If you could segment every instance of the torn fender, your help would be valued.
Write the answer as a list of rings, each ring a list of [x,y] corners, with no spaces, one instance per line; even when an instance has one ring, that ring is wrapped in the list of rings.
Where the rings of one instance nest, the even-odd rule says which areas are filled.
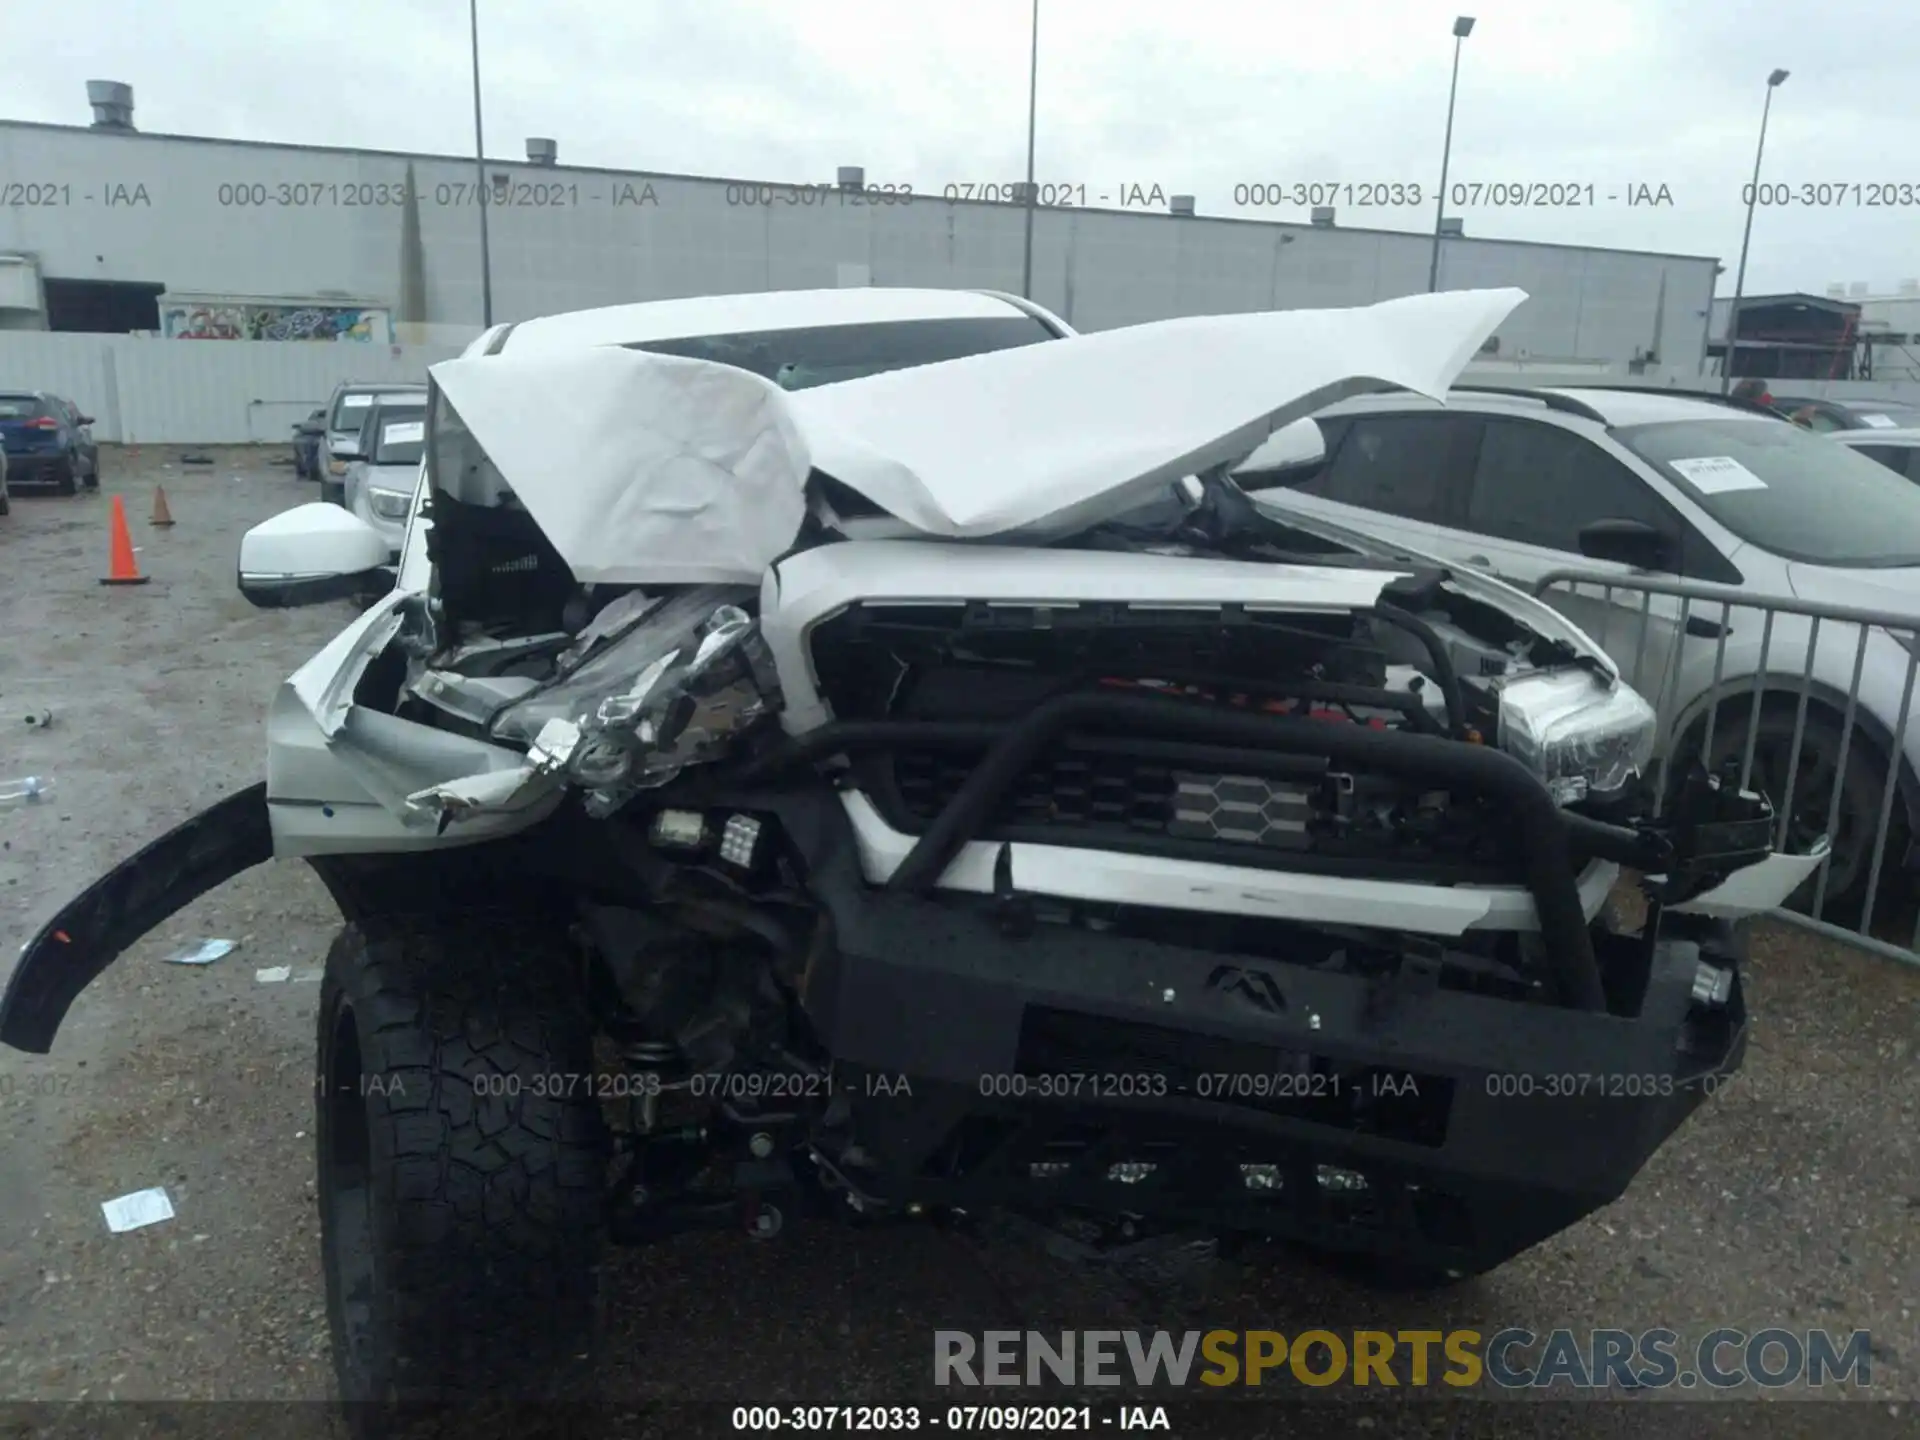
[[[0,1004],[0,1043],[31,1053],[47,1053],[69,1008],[82,991],[128,947],[197,898],[274,855],[266,801],[266,785],[262,781],[209,807],[113,868],[62,909],[24,946]]]

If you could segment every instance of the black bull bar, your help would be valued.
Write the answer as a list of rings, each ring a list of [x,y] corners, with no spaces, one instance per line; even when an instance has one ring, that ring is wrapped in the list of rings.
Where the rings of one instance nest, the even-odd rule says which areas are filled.
[[[1557,1001],[1573,1009],[1604,1012],[1608,1004],[1576,878],[1587,859],[1610,860],[1697,892],[1733,869],[1765,858],[1770,851],[1771,809],[1762,798],[1736,797],[1703,777],[1659,829],[1610,824],[1562,810],[1537,776],[1505,751],[1452,739],[1250,712],[1159,696],[1090,691],[1055,697],[1006,726],[969,722],[852,721],[830,723],[751,763],[741,778],[760,778],[793,764],[834,754],[915,744],[987,744],[988,750],[890,878],[886,889],[902,896],[925,896],[962,847],[982,829],[1020,777],[1047,747],[1069,732],[1098,730],[1322,757],[1428,784],[1454,786],[1498,801],[1510,809],[1518,868],[1536,907]]]

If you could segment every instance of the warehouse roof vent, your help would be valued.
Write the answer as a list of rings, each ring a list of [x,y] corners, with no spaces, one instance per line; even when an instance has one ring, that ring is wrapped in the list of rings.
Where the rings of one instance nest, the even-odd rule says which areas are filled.
[[[1172,195],[1168,201],[1170,213],[1181,216],[1193,216],[1195,212],[1196,198],[1191,195]]]
[[[1323,228],[1332,228],[1335,224],[1335,209],[1331,206],[1314,206],[1311,211],[1310,222],[1313,226]]]
[[[842,191],[859,191],[864,189],[864,168],[860,166],[839,166],[837,172],[837,184]]]
[[[129,85],[114,81],[90,80],[87,84],[88,99],[94,115],[91,129],[129,131],[134,130],[133,117],[133,91]]]
[[[1830,282],[1826,288],[1826,297],[1836,299],[1844,299],[1846,294],[1846,282]]]
[[[525,144],[527,158],[530,163],[540,166],[551,167],[557,164],[557,143],[554,139],[539,137],[527,137]]]
[[[1864,281],[1849,282],[1848,291],[1850,298],[1863,298],[1869,294],[1869,283]]]
[[[1913,296],[1920,295],[1920,278],[1903,278],[1898,285],[1898,293],[1902,296]]]

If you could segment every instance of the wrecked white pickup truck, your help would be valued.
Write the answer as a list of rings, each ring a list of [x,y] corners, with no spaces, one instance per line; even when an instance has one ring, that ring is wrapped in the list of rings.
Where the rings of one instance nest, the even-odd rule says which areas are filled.
[[[1438,396],[1522,295],[1512,290],[1413,297],[1363,309],[1191,318],[1084,336],[1003,297],[898,290],[722,297],[500,326],[432,375],[427,454],[398,584],[285,683],[268,720],[267,777],[122,864],[52,919],[25,951],[0,1009],[0,1041],[44,1052],[82,988],[131,942],[198,895],[270,857],[306,857],[344,913],[321,988],[317,1142],[328,1300],[340,1386],[348,1400],[548,1390],[591,1357],[599,1247],[716,1225],[766,1239],[815,1212],[937,1220],[1011,1210],[1100,1249],[1193,1235],[1291,1240],[1386,1278],[1440,1282],[1492,1268],[1614,1198],[1743,1054],[1747,1020],[1734,918],[1778,903],[1822,857],[1774,854],[1767,799],[1697,771],[1656,812],[1640,779],[1655,718],[1595,644],[1548,607],[1502,584],[1246,498],[1230,472],[1275,429],[1345,395],[1398,386]],[[386,553],[337,507],[305,506],[263,524],[242,546],[242,587],[265,602],[331,594]],[[1645,927],[1622,934],[1601,913],[1623,866],[1649,877]],[[931,354],[897,328],[961,320],[986,327]]]

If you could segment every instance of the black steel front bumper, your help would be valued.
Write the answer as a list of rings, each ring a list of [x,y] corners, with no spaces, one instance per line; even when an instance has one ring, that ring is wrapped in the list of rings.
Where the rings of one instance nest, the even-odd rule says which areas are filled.
[[[1619,1196],[1651,1155],[1742,1060],[1746,1038],[1739,949],[1728,926],[1654,914],[1644,937],[1588,925],[1574,881],[1580,860],[1600,856],[1667,878],[1661,897],[1679,901],[1769,852],[1770,806],[1694,775],[1664,827],[1629,827],[1566,813],[1512,756],[1459,741],[1294,720],[1130,695],[1075,694],[1045,704],[988,738],[978,726],[877,722],[831,725],[748,766],[747,779],[762,779],[801,759],[931,741],[989,741],[984,755],[882,890],[866,886],[840,827],[799,826],[813,891],[831,913],[835,942],[809,964],[801,996],[819,1038],[834,1060],[876,1202],[1076,1207],[1297,1238],[1327,1248],[1385,1252],[1468,1271],[1497,1264]],[[1044,747],[1065,733],[1090,729],[1315,754],[1495,798],[1513,820],[1516,868],[1535,899],[1550,970],[1549,1003],[1526,1003],[1441,982],[1456,971],[1428,946],[1407,943],[1399,965],[1369,976],[1018,918],[1017,898],[941,894],[935,881]],[[1713,1005],[1693,998],[1702,960],[1733,973],[1729,994]]]
[[[852,1107],[852,1132],[873,1162],[873,1195],[887,1203],[1074,1207],[1269,1234],[1327,1248],[1384,1252],[1473,1272],[1497,1264],[1619,1196],[1650,1156],[1743,1058],[1746,1010],[1732,932],[1716,926],[1659,941],[1595,932],[1611,1005],[1606,1012],[1531,1005],[1436,986],[1431,972],[1375,980],[1046,924],[1010,939],[989,902],[847,896],[834,909],[837,946],[810,969],[803,999]],[[1702,958],[1737,972],[1725,1005],[1704,1009],[1691,990]]]

